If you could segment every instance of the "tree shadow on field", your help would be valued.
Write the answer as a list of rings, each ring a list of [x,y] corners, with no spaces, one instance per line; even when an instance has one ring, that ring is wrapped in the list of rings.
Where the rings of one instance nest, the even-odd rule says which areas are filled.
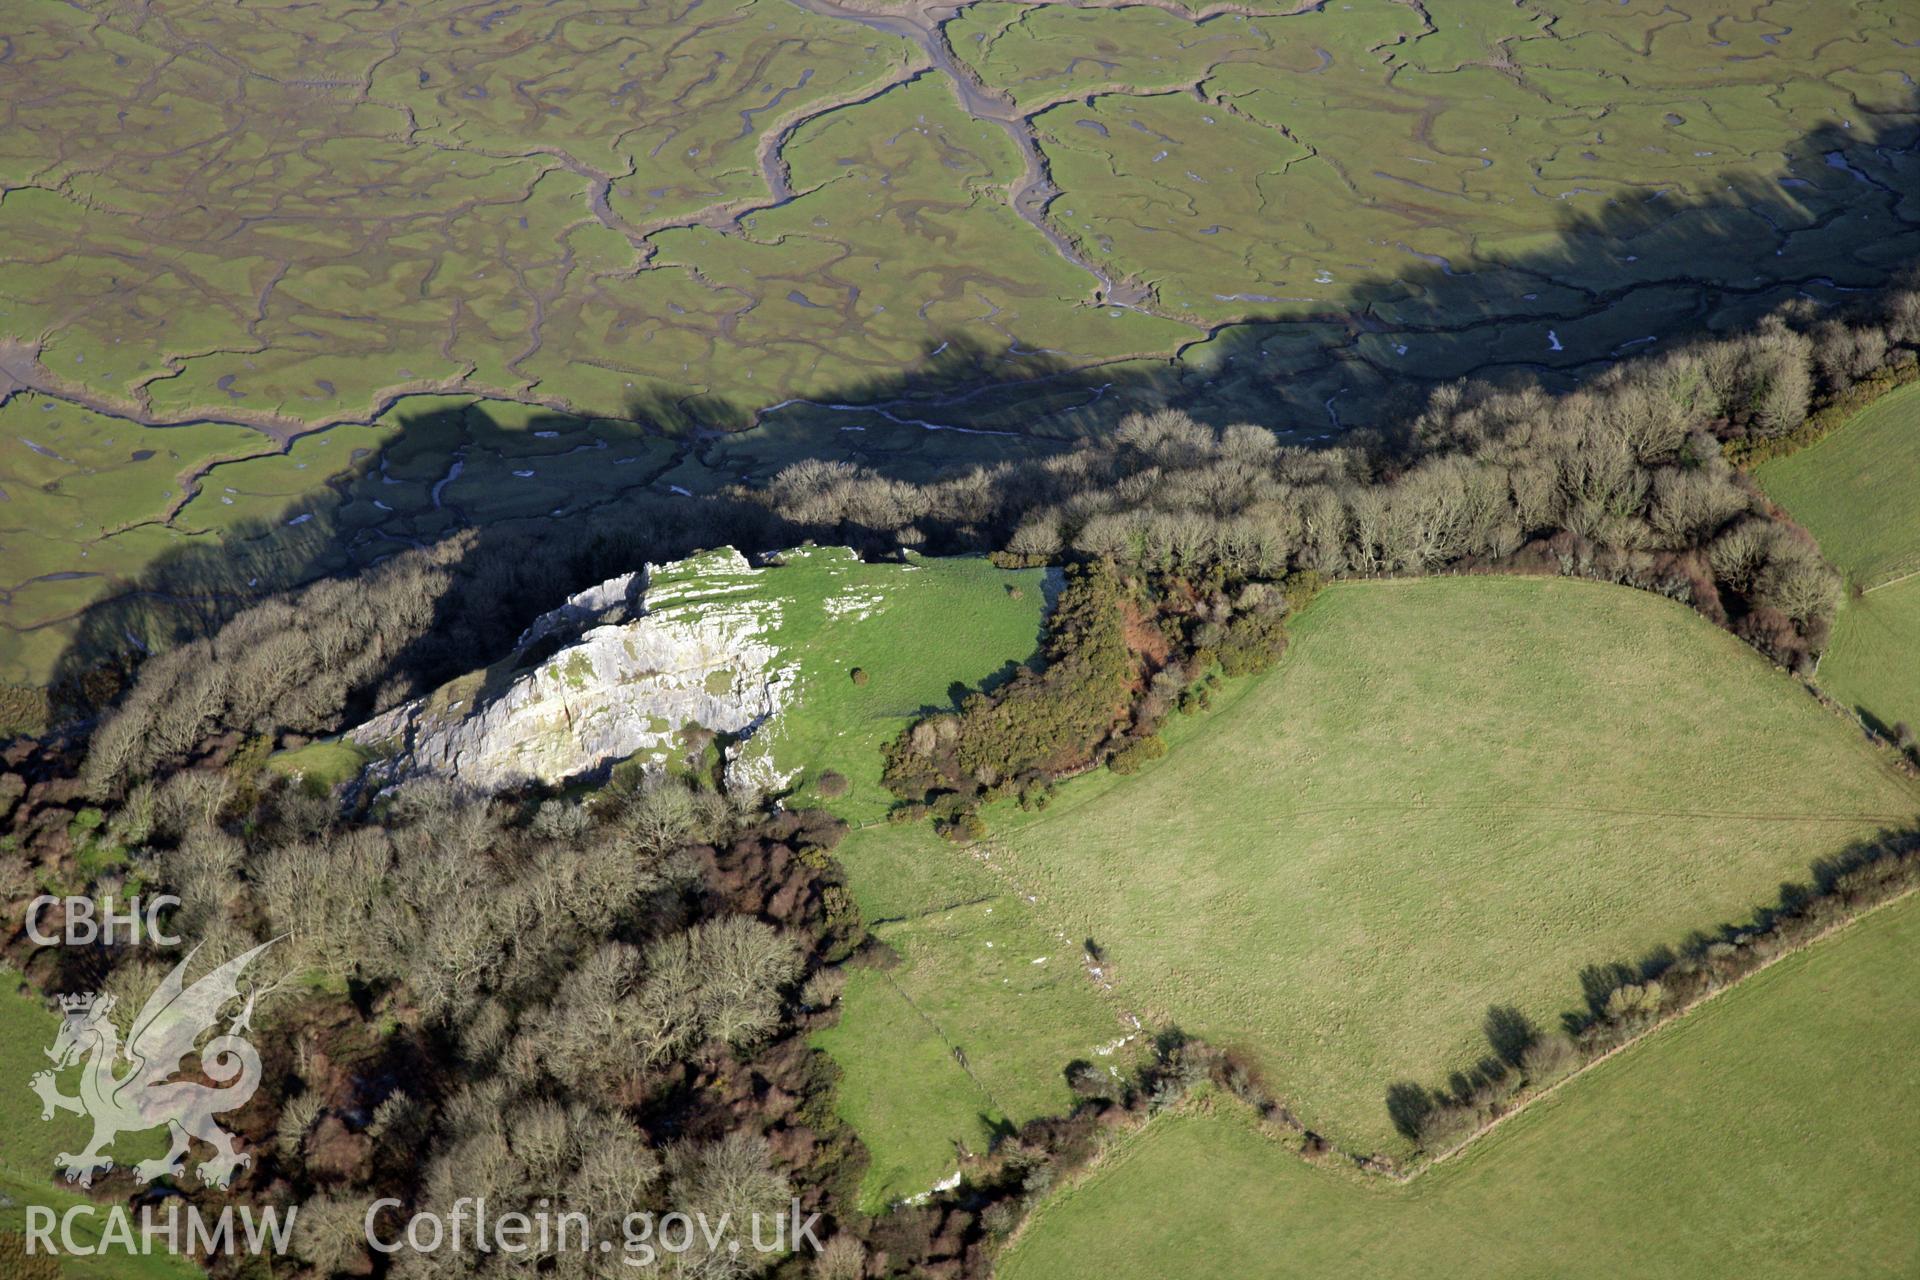
[[[1410,1141],[1417,1140],[1428,1117],[1435,1110],[1436,1102],[1428,1089],[1414,1082],[1402,1081],[1390,1085],[1386,1094],[1386,1107],[1395,1129]]]
[[[1823,856],[1809,864],[1808,880],[1781,882],[1774,901],[1757,906],[1743,922],[1723,922],[1709,930],[1694,930],[1677,946],[1662,944],[1652,948],[1633,961],[1617,960],[1583,966],[1578,975],[1584,1007],[1562,1012],[1561,1029],[1576,1036],[1606,1016],[1610,1000],[1620,988],[1659,982],[1702,961],[1718,945],[1736,945],[1772,930],[1784,920],[1807,915],[1829,901],[1849,899],[1848,875],[1920,846],[1920,828],[1883,828],[1872,836],[1856,839],[1834,854]]]
[[[1490,1007],[1483,1023],[1483,1033],[1498,1059],[1510,1066],[1519,1066],[1526,1051],[1538,1038],[1539,1030],[1522,1010],[1512,1005],[1495,1005]]]
[[[1871,735],[1883,741],[1899,744],[1904,740],[1908,742],[1912,742],[1912,728],[1903,721],[1897,721],[1890,724],[1864,705],[1855,704],[1851,709]],[[1908,732],[1902,735],[1901,728],[1906,728]]]
[[[1575,1040],[1610,1019],[1626,1033],[1636,1031],[1704,994],[1751,974],[1758,962],[1807,940],[1820,928],[1886,899],[1920,875],[1912,859],[1920,847],[1920,826],[1882,829],[1810,864],[1807,881],[1781,883],[1774,901],[1756,908],[1746,920],[1695,931],[1677,946],[1658,945],[1634,960],[1614,960],[1583,966],[1577,976],[1582,1004],[1560,1014],[1560,1032]],[[1480,1029],[1493,1053],[1467,1071],[1454,1071],[1443,1089],[1430,1089],[1414,1081],[1396,1081],[1385,1090],[1385,1105],[1395,1129],[1411,1141],[1420,1142],[1426,1120],[1443,1105],[1472,1105],[1476,1092],[1530,1072],[1529,1053],[1544,1035],[1517,1006],[1496,1004],[1489,1007]],[[1672,986],[1627,1007],[1615,1003],[1620,992],[1645,994],[1650,983]],[[1776,946],[1764,953],[1752,951],[1754,941],[1773,934]],[[1783,925],[1796,923],[1806,932],[1779,932]],[[1555,1056],[1549,1069],[1564,1070],[1564,1059]]]
[[[1424,262],[1358,282],[1340,308],[1312,316],[1257,316],[1172,359],[1085,368],[1025,337],[989,346],[962,334],[931,334],[914,366],[774,409],[644,387],[614,416],[584,419],[480,402],[459,409],[395,407],[398,436],[271,517],[227,525],[160,556],[116,596],[84,614],[51,682],[69,717],[109,702],[143,652],[211,633],[246,605],[291,586],[361,570],[410,547],[436,546],[454,574],[435,617],[433,645],[396,658],[395,680],[413,687],[493,660],[531,619],[572,592],[617,573],[724,543],[763,553],[812,537],[897,555],[897,529],[847,520],[823,527],[727,493],[729,486],[762,484],[796,462],[854,463],[903,482],[951,478],[995,463],[1040,464],[1137,411],[1175,407],[1213,425],[1251,421],[1308,446],[1365,425],[1404,424],[1436,384],[1464,375],[1535,377],[1556,388],[1701,330],[1737,327],[1803,291],[1833,298],[1888,281],[1906,245],[1920,258],[1920,223],[1904,208],[1920,191],[1915,96],[1860,111],[1853,128],[1823,124],[1787,149],[1787,180],[1724,173],[1711,199],[1619,198],[1591,213],[1563,212],[1549,246],[1464,270]],[[1006,530],[959,524],[919,529],[925,553],[974,550]],[[1528,293],[1550,298],[1526,320],[1514,315]],[[192,527],[216,468],[179,523]],[[997,480],[1017,501],[1018,473]]]

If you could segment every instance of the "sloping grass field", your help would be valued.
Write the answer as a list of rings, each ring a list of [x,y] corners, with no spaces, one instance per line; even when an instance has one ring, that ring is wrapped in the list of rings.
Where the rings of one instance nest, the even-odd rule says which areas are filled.
[[[1274,672],[1235,686],[1211,714],[1178,725],[1170,756],[1131,779],[1101,773],[1067,784],[1042,815],[996,814],[992,857],[1050,926],[1103,947],[1122,1008],[1254,1055],[1272,1087],[1307,1123],[1350,1149],[1404,1152],[1382,1103],[1386,1085],[1401,1078],[1431,1080],[1486,1053],[1477,1026],[1489,1003],[1516,1004],[1543,1026],[1582,1002],[1577,972],[1587,964],[1627,960],[1749,914],[1815,860],[1920,812],[1920,795],[1842,720],[1823,711],[1788,677],[1678,603],[1621,588],[1563,579],[1464,578],[1332,586],[1293,622],[1294,645]],[[1029,1030],[1010,1014],[1005,1035]]]
[[[1920,577],[1892,584],[1844,601],[1837,617],[1831,643],[1819,666],[1819,684],[1838,700],[1889,729],[1900,723],[1920,727]]]
[[[1119,1017],[1080,968],[1081,947],[1050,932],[1032,908],[986,867],[920,825],[897,828],[880,822],[893,801],[880,779],[884,745],[922,713],[952,706],[955,690],[987,683],[1034,655],[1054,577],[1050,570],[1000,571],[983,558],[909,558],[906,564],[864,563],[843,548],[800,548],[757,579],[758,588],[783,603],[774,643],[801,658],[794,700],[765,731],[764,746],[781,772],[799,771],[792,804],[825,808],[861,826],[835,850],[866,921],[898,962],[850,967],[840,1022],[815,1039],[844,1069],[840,1109],[866,1141],[873,1158],[861,1192],[870,1209],[926,1191],[955,1170],[961,1150],[984,1152],[998,1131],[1071,1106],[1063,1068],[1124,1036]],[[817,784],[828,770],[848,780],[844,795],[823,795]]]
[[[1920,1172],[1910,1154],[1920,1139],[1920,998],[1910,978],[1920,960],[1920,902],[1909,897],[1782,961],[1564,1086],[1449,1161],[1400,1186],[1328,1175],[1256,1131],[1236,1106],[1168,1115],[1123,1141],[1086,1180],[1042,1208],[998,1267],[1003,1280],[1158,1280],[1167,1276],[1306,1277],[1340,1273],[1388,1278],[1436,1277],[1679,1280],[1909,1277],[1920,1272],[1920,1235],[1912,1229]]]
[[[980,862],[936,837],[924,824],[912,828],[874,827],[853,833],[836,851],[871,929],[899,958],[897,966],[851,968],[839,1023],[817,1035],[814,1043],[831,1054],[844,1071],[838,1097],[841,1114],[860,1134],[873,1157],[861,1194],[869,1209],[924,1192],[955,1171],[960,1150],[984,1153],[996,1131],[1072,1107],[1063,1069],[1076,1058],[1129,1072],[1141,1041],[1122,1042],[1130,1031],[1081,966],[1081,945],[1050,930],[1032,907]]]
[[[1920,388],[1919,384],[1888,394],[1816,445],[1757,468],[1756,475],[1770,497],[1815,534],[1825,555],[1846,575],[1850,589],[1841,606],[1830,645],[1822,659],[1817,679],[1831,695],[1887,728],[1899,722],[1920,723],[1920,495]]]

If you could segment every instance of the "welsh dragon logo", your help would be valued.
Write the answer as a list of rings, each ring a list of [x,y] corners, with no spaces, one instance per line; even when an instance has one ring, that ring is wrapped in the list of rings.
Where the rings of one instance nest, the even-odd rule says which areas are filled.
[[[118,1135],[167,1126],[172,1146],[164,1157],[137,1162],[133,1170],[141,1183],[181,1172],[192,1138],[213,1146],[216,1155],[197,1166],[201,1182],[222,1189],[252,1158],[236,1151],[233,1138],[212,1117],[244,1106],[261,1081],[261,1058],[240,1033],[249,1030],[257,992],[249,990],[243,1007],[221,1033],[198,1049],[200,1070],[221,1087],[170,1079],[230,1003],[241,998],[240,977],[271,941],[233,958],[188,986],[183,979],[197,947],[168,974],[131,1024],[124,1047],[111,1017],[114,997],[91,992],[60,998],[64,1019],[53,1046],[45,1052],[55,1067],[35,1073],[31,1086],[43,1102],[43,1121],[62,1110],[90,1117],[95,1129],[83,1153],[56,1155],[55,1164],[68,1181],[89,1187],[95,1174],[111,1171],[114,1161],[104,1153]],[[78,1097],[60,1094],[55,1073],[84,1062]]]

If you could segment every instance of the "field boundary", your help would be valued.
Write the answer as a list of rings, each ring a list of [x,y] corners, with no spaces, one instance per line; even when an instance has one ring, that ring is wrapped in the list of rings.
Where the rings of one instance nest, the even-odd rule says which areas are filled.
[[[1298,1154],[1310,1164],[1350,1165],[1359,1172],[1383,1174],[1399,1182],[1415,1177],[1432,1163],[1452,1157],[1507,1114],[1530,1105],[1535,1093],[1516,1094],[1509,1109],[1472,1129],[1465,1138],[1433,1155],[1384,1156],[1385,1147],[1352,1147],[1302,1119],[1289,1092],[1268,1092],[1264,1082],[1250,1099],[1257,1112],[1307,1144]],[[977,840],[951,846],[950,856],[963,856],[985,869],[1006,891],[1034,907],[1037,924],[1067,947],[1078,949],[1077,939],[1088,930],[1072,924],[1076,911],[1055,899],[1058,886],[1012,855],[1010,835],[1027,822],[1017,817],[1008,832],[995,831]],[[1786,822],[1798,825],[1864,821],[1888,828],[1905,826],[1914,819],[1911,788],[1914,772],[1900,757],[1884,751],[1884,744],[1863,733],[1879,762],[1901,777],[1904,799],[1898,811],[1877,809],[1869,813],[1783,813],[1687,807],[1579,806],[1573,812],[1662,819],[1678,818],[1707,823]],[[1669,596],[1631,583],[1611,582],[1581,574],[1501,571],[1471,572],[1452,571],[1414,575],[1391,574],[1342,577],[1341,583],[1361,582],[1409,589],[1437,578],[1506,578],[1518,581],[1562,581],[1623,589],[1664,600],[1673,610],[1699,622],[1698,612]],[[1128,1007],[1144,993],[1135,991],[1131,1000],[1114,985],[1122,976],[1113,972],[1108,961],[1080,956],[1082,973],[1131,1031],[1149,1030],[1167,1017],[1163,1009]],[[1747,644],[1737,644],[1736,652],[1773,672],[1786,676],[1855,732],[1863,731],[1856,718],[1824,697],[1806,679],[1797,679]],[[1738,983],[1742,974],[1678,1006],[1665,1018],[1656,1019],[1594,1058],[1581,1051],[1573,1075],[1688,1011],[1701,999]],[[1228,714],[1239,701],[1230,691],[1245,693],[1258,682],[1250,679],[1225,682],[1226,701],[1197,718],[1206,722]],[[1346,806],[1304,805],[1286,815],[1295,818],[1346,812]],[[1459,802],[1415,803],[1405,806],[1408,811],[1453,811],[1464,807]],[[1069,790],[1056,796],[1061,811],[1077,808]],[[1486,812],[1513,813],[1515,806],[1486,807]],[[1763,919],[1771,908],[1759,907],[1752,914]],[[885,826],[888,820],[880,819],[861,826]],[[1549,1092],[1571,1075],[1544,1087]],[[1752,937],[1755,925],[1747,924],[1742,930]],[[1232,1045],[1208,1046],[1231,1053]],[[1774,956],[1748,973],[1769,966]],[[1789,952],[1806,944],[1803,940],[1788,948]],[[1560,811],[1549,804],[1538,811]],[[1374,1084],[1383,1088],[1387,1081],[1376,1078]],[[1096,786],[1095,795],[1106,793]]]
[[[1883,582],[1862,589],[1860,593],[1862,597],[1884,588],[1893,586],[1920,576],[1920,569],[1915,569]]]
[[[1736,990],[1791,956],[1798,955],[1846,931],[1862,921],[1919,893],[1920,886],[1910,886],[1897,894],[1831,924],[1814,935],[1780,951],[1738,979],[1710,991],[1586,1063],[1569,1074],[1527,1096],[1510,1109],[1483,1125],[1465,1140],[1395,1180],[1409,1184],[1421,1175],[1478,1145],[1481,1139],[1514,1117],[1521,1114],[1615,1056],[1686,1020],[1690,1015],[1722,995]]]
[[[1626,1050],[1640,1046],[1662,1032],[1687,1023],[1691,1016],[1720,996],[1744,988],[1748,982],[1793,956],[1799,956],[1848,932],[1855,925],[1920,893],[1919,884],[1839,919],[1817,933],[1783,950],[1733,981],[1711,990],[1535,1093],[1481,1127],[1456,1146],[1404,1172],[1362,1162],[1336,1146],[1327,1152],[1352,1162],[1363,1183],[1377,1176],[1396,1187],[1411,1187],[1430,1171],[1482,1146],[1482,1140],[1513,1119]],[[1255,1108],[1234,1097],[1230,1103],[1216,1093],[1143,1118],[1112,1136],[1068,1181],[1026,1215],[1001,1245],[995,1257],[1003,1256],[1035,1225],[1116,1164],[1130,1159],[1159,1116],[1240,1104],[1250,1130],[1278,1148],[1295,1133],[1281,1131]],[[1309,1158],[1303,1151],[1288,1149],[1285,1153],[1323,1172],[1329,1160]]]
[[[1779,436],[1757,440],[1727,441],[1722,447],[1723,456],[1749,475],[1765,464],[1788,458],[1817,447],[1885,398],[1920,380],[1920,363],[1895,353],[1877,370],[1813,411],[1798,426]]]
[[[882,971],[881,976],[888,986],[948,1050],[956,1065],[974,1086],[985,1100],[1000,1112],[1003,1118],[1011,1118],[1012,1113],[973,1070],[965,1057],[962,1047],[940,1025],[937,1020],[927,1013],[889,973]]]

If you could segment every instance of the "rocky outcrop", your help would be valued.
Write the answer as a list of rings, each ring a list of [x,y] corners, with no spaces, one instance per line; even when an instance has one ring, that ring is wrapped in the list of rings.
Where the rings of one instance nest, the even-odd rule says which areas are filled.
[[[594,626],[616,624],[644,614],[644,594],[648,581],[648,570],[622,575],[581,591],[535,620],[516,642],[516,649],[525,650],[552,635],[578,636]]]
[[[613,580],[576,596],[529,627],[513,657],[375,718],[349,734],[353,741],[383,755],[369,779],[380,785],[420,776],[437,776],[480,790],[497,790],[533,782],[557,783],[591,774],[629,756],[660,765],[681,748],[683,730],[691,726],[744,738],[777,713],[791,695],[796,669],[772,643],[781,621],[781,602],[760,590],[762,575],[737,552],[727,549]]]

